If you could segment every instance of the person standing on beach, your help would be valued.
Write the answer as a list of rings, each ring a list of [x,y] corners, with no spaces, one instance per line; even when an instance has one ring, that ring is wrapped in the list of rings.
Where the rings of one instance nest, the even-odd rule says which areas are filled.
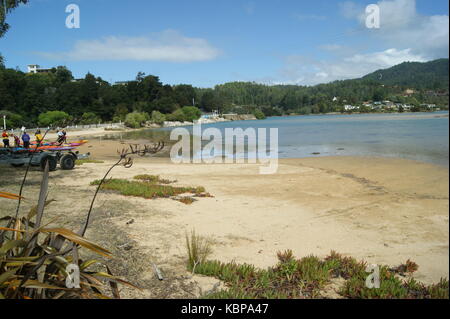
[[[9,148],[10,147],[9,142],[9,136],[6,130],[3,130],[2,136],[3,140],[3,143],[5,148]]]
[[[41,134],[41,131],[39,130],[37,130],[35,134],[35,136],[37,144],[41,144],[43,142],[43,138]]]
[[[64,135],[63,131],[58,130],[57,133],[57,143],[61,145],[64,141]]]
[[[16,148],[20,147],[20,139],[18,135],[14,134],[12,134],[12,135],[14,139],[14,145]]]
[[[28,149],[30,145],[30,137],[25,130],[24,132],[23,130],[22,139],[24,148]]]

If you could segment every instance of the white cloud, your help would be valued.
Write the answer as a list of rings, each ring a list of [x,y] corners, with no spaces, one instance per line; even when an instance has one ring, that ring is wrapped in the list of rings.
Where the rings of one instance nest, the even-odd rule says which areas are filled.
[[[205,61],[214,59],[220,55],[220,51],[211,45],[204,39],[186,37],[174,30],[167,30],[162,32],[153,34],[149,36],[137,37],[121,37],[113,36],[105,37],[99,40],[78,40],[71,51],[63,52],[39,52],[39,54],[50,59],[63,60],[90,60],[88,61],[123,60],[154,61],[181,62],[190,62]]]
[[[357,32],[364,36],[355,38],[346,45],[331,43],[322,45],[318,48],[332,55],[332,58],[319,60],[319,59],[297,55],[292,55],[284,59],[284,65],[277,76],[273,76],[273,83],[284,83],[289,84],[312,85],[345,79],[358,78],[379,69],[384,69],[408,61],[422,62],[449,56],[449,15],[439,15],[427,16],[419,14],[414,0],[382,0],[377,3],[380,8],[380,29],[366,29],[365,24],[365,7],[359,3],[348,1],[340,4],[341,14],[347,18],[357,21],[359,25]],[[379,49],[374,52],[368,51],[367,47],[374,47],[374,43]],[[364,52],[360,51],[365,47]]]
[[[327,61],[314,59],[301,56],[290,56],[286,58],[284,67],[280,72],[280,77],[272,82],[289,84],[312,85],[329,82],[337,80],[358,78],[377,70],[391,67],[406,61],[410,61],[423,62],[427,60],[423,57],[412,53],[411,49],[398,50],[393,48],[387,50],[371,53],[357,54],[335,61]]]
[[[415,0],[383,0],[376,3],[380,9],[380,30],[367,29],[368,35],[390,46],[394,46],[400,49],[411,48],[412,52],[425,56],[431,59],[444,57],[448,57],[449,39],[449,15],[443,15],[424,16],[417,12]],[[365,8],[358,4],[351,2],[345,2],[341,4],[341,12],[345,17],[357,20],[361,26],[365,26]]]

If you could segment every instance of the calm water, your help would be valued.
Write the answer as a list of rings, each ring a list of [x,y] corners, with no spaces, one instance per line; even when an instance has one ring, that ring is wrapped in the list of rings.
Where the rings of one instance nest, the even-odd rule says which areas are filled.
[[[366,156],[399,157],[447,166],[449,165],[449,123],[448,112],[436,112],[434,113],[397,114],[322,115],[310,116],[274,117],[259,121],[244,121],[226,122],[202,125],[202,129],[209,127],[219,128],[223,133],[225,128],[278,128],[279,142],[279,158],[293,158],[319,156]],[[134,138],[153,139],[169,134],[171,128],[142,131],[122,136],[126,138]]]

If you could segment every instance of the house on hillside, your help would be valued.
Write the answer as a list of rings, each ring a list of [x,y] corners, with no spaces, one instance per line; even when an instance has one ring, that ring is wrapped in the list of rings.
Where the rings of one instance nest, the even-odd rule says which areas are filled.
[[[412,89],[407,89],[404,91],[404,95],[403,96],[405,97],[409,97],[411,96],[416,92]]]
[[[36,64],[32,64],[34,65],[29,65],[27,66],[29,75],[30,74],[45,73],[49,73],[53,70],[51,69],[46,69],[40,68],[40,66]]]
[[[347,111],[351,111],[359,109],[359,107],[358,106],[348,105],[344,105],[344,110]]]

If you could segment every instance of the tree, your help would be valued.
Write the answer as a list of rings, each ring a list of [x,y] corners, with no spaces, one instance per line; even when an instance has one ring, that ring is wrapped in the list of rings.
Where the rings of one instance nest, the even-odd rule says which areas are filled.
[[[5,110],[0,110],[0,118],[2,122],[4,114],[6,117],[6,127],[9,128],[17,128],[22,126],[23,124],[23,119],[21,115]],[[3,126],[3,122],[1,124],[2,128]]]
[[[138,128],[144,126],[146,121],[148,121],[150,118],[148,114],[147,113],[143,113],[134,112],[127,114],[127,115],[125,119],[125,125],[132,128]]]
[[[192,106],[185,106],[181,109],[184,114],[184,121],[192,122],[195,120],[199,119],[201,115],[201,111],[196,107]]]
[[[45,127],[50,126],[65,126],[71,119],[70,115],[64,112],[60,111],[51,111],[40,114],[38,118],[38,124]]]
[[[21,4],[25,4],[28,3],[28,0],[8,0],[6,1],[1,1],[0,4],[0,37],[3,37],[6,32],[8,31],[9,27],[9,25],[4,21],[6,21],[6,17],[5,13],[7,14],[17,7]]]
[[[96,124],[100,122],[100,119],[95,113],[91,112],[86,112],[85,114],[84,112],[81,118],[80,123],[81,124],[83,125]]]
[[[163,125],[166,120],[166,116],[163,114],[157,111],[153,111],[152,113],[151,120],[154,123],[159,125]]]
[[[265,114],[260,110],[259,109],[255,109],[255,111],[253,113],[256,118],[257,119],[259,120],[264,119],[266,118]]]

